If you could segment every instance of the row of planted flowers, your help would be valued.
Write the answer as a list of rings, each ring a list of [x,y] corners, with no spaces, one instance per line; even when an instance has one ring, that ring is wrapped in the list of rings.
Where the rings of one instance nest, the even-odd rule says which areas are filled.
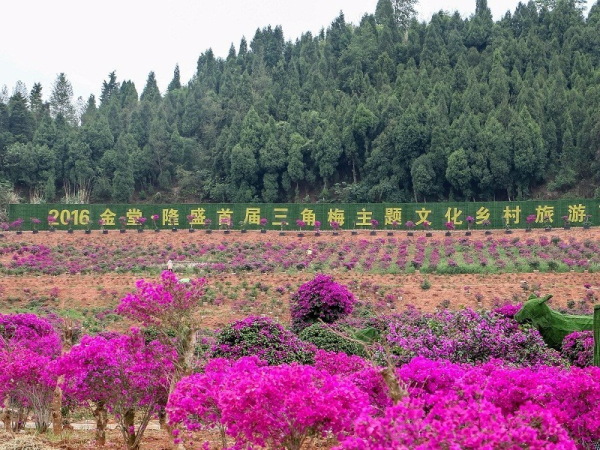
[[[519,306],[481,313],[468,310],[424,315],[413,310],[396,316],[353,318],[354,295],[327,275],[318,275],[290,297],[293,332],[265,317],[250,317],[230,324],[195,343],[206,279],[180,283],[173,273],[165,272],[159,282],[138,280],[136,292],[123,298],[116,311],[141,325],[125,334],[107,332],[94,336],[79,336],[77,327],[56,317],[45,319],[30,314],[0,315],[0,335],[5,343],[0,349],[0,393],[11,413],[14,430],[19,431],[31,409],[39,433],[48,429],[57,385],[62,388],[64,409],[91,407],[97,420],[96,442],[102,446],[109,414],[113,415],[129,450],[138,449],[149,421],[166,409],[175,439],[190,448],[210,448],[216,439],[222,448],[245,449],[260,447],[300,450],[312,440],[328,440],[327,445],[346,450],[380,450],[394,448],[429,450],[444,448],[520,448],[552,450],[583,449],[600,438],[600,369],[594,367],[576,368],[559,353],[546,347],[536,329],[519,326],[511,317]]]
[[[61,244],[54,246],[13,242],[0,244],[0,270],[5,273],[45,273],[50,274],[92,272],[125,271],[139,272],[163,265],[169,259],[175,263],[184,261],[199,271],[213,272],[230,271],[247,271],[272,272],[290,270],[351,270],[398,273],[412,273],[419,269],[423,273],[480,273],[550,271],[600,271],[600,244],[591,240],[580,241],[574,238],[566,240],[546,235],[535,238],[496,238],[489,236],[483,239],[447,237],[440,239],[427,239],[421,236],[414,238],[382,238],[371,240],[360,239],[341,243],[296,241],[283,244],[272,242],[242,242],[225,240],[220,243],[191,242],[177,247],[170,245],[159,246],[154,244],[144,245],[106,240],[103,244],[95,243]]]

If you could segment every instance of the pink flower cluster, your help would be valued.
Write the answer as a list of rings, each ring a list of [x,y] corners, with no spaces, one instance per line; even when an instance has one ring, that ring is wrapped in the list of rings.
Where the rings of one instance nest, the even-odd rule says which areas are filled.
[[[572,365],[579,367],[588,367],[593,364],[594,342],[593,331],[584,331],[582,332],[574,332],[566,336],[563,341],[561,353]]]
[[[547,347],[537,329],[520,327],[516,321],[496,313],[480,313],[468,308],[457,312],[447,310],[423,314],[413,308],[401,314],[387,318],[387,341],[392,347],[399,363],[406,363],[415,357],[425,357],[433,360],[444,359],[459,363],[479,363],[501,358],[506,363],[524,366],[553,365],[562,365],[563,361],[558,352]]]
[[[600,438],[600,410],[597,406],[600,399],[600,369],[595,367],[584,369],[572,368],[568,370],[556,367],[522,368],[510,367],[496,361],[479,366],[457,365],[444,361],[435,362],[421,358],[417,358],[398,370],[399,377],[409,386],[410,398],[423,401],[424,411],[431,411],[438,405],[466,407],[472,405],[473,412],[489,409],[500,421],[503,417],[509,422],[520,416],[532,425],[537,424],[537,439],[567,446],[546,447],[540,442],[533,441],[530,448],[574,448],[565,442],[565,438],[555,424],[559,424],[580,447]],[[469,428],[463,428],[460,420],[455,423],[455,432],[470,434]],[[526,442],[535,434],[524,429],[519,438]],[[502,427],[498,427],[497,438],[503,438]],[[446,416],[439,409],[435,412],[451,419],[452,415]],[[513,448],[493,445],[488,448]]]
[[[0,315],[0,406],[9,406],[18,410],[34,410],[36,429],[40,432],[44,432],[50,423],[50,408],[52,397],[56,384],[56,375],[48,369],[54,359],[60,355],[62,345],[59,336],[49,321],[38,317],[32,314],[16,314]],[[11,403],[8,405],[3,404],[6,399]]]
[[[174,272],[164,271],[161,275],[161,283],[141,279],[136,282],[136,292],[129,294],[123,298],[117,308],[118,313],[137,321],[141,322],[146,326],[157,326],[166,325],[180,321],[180,315],[187,315],[198,306],[204,293],[205,278],[193,279],[188,283],[180,283]]]
[[[332,323],[351,313],[356,302],[354,296],[346,287],[335,282],[331,276],[323,274],[317,274],[314,279],[302,285],[292,298],[291,305],[292,326],[294,331],[298,332],[320,319],[327,323]]]
[[[95,336],[84,336],[79,344],[57,361],[55,369],[59,375],[65,375],[65,381],[62,387],[66,395],[82,404],[89,402],[106,404],[108,408],[118,414],[122,414],[129,409],[138,409],[143,406],[153,409],[161,402],[165,403],[168,387],[168,379],[173,369],[173,362],[176,356],[173,348],[164,346],[156,340],[146,344],[140,330],[133,329],[131,334],[123,335],[114,333]]]
[[[236,448],[258,446],[270,448],[286,448],[290,450],[299,450],[307,438],[332,433],[340,438],[351,432],[353,423],[356,417],[368,410],[369,404],[367,395],[348,380],[311,366],[297,365],[264,366],[256,358],[244,358],[233,363],[221,360],[211,362],[206,368],[204,373],[185,378],[180,382],[171,397],[168,409],[172,422],[183,424],[191,431],[204,427],[221,429],[236,440]]]

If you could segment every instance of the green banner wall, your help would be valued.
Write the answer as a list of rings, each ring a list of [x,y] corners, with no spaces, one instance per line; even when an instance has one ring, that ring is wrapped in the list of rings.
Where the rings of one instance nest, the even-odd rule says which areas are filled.
[[[490,221],[489,228],[503,228],[508,220],[510,228],[526,228],[526,218],[532,214],[536,218],[531,227],[543,227],[547,224],[553,227],[562,227],[564,215],[573,226],[582,226],[587,217],[592,224],[600,215],[600,200],[585,200],[506,202],[399,204],[171,204],[165,205],[143,204],[101,204],[79,205],[53,204],[10,204],[9,215],[11,223],[21,217],[23,221],[22,230],[32,230],[32,217],[42,220],[37,229],[48,230],[48,216],[55,217],[57,229],[67,229],[72,218],[72,229],[85,229],[89,220],[91,229],[99,229],[99,219],[104,220],[106,229],[120,229],[119,217],[125,217],[126,228],[137,228],[135,217],[145,217],[147,230],[155,226],[150,216],[157,215],[156,227],[170,228],[172,222],[177,229],[190,227],[186,216],[195,215],[194,228],[204,228],[205,219],[211,219],[210,229],[218,229],[223,219],[231,219],[232,229],[238,229],[245,220],[247,229],[260,229],[260,218],[267,218],[267,229],[281,229],[285,220],[284,229],[293,230],[298,229],[296,222],[299,218],[306,223],[308,231],[312,229],[315,221],[320,221],[322,230],[331,230],[330,222],[337,221],[342,229],[371,229],[371,220],[379,221],[377,229],[390,229],[396,220],[399,229],[406,229],[405,224],[409,220],[416,224],[416,230],[422,229],[425,220],[431,223],[431,229],[445,229],[446,222],[454,222],[456,229],[467,229],[467,216],[474,218],[473,229],[482,229],[486,220]]]

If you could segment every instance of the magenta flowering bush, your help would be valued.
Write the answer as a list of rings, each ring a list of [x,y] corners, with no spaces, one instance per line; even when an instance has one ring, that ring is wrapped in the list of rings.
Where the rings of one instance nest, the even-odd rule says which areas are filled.
[[[199,316],[205,289],[205,278],[193,279],[186,283],[180,283],[175,273],[167,271],[163,271],[159,282],[140,280],[136,281],[136,292],[127,294],[116,308],[116,312],[135,321],[141,322],[146,327],[151,327],[157,331],[159,340],[165,345],[173,345],[177,353],[177,358],[175,364],[175,375],[172,381],[173,385],[187,372],[191,372],[193,353],[201,321]]]
[[[57,377],[52,371],[48,369],[54,359],[60,355],[62,345],[59,335],[48,320],[32,314],[14,314],[0,315],[0,406],[12,408],[22,414],[29,410],[33,411],[36,428],[38,432],[45,432],[51,420],[51,404]]]
[[[298,219],[297,221],[296,219],[296,224],[301,231],[306,225],[306,222],[300,219]]]
[[[545,422],[551,423],[550,417],[564,429],[572,440],[576,442],[578,450],[583,448],[600,437],[600,412],[597,407],[600,396],[600,369],[593,367],[585,369],[573,368],[569,370],[556,367],[516,368],[506,366],[497,361],[478,366],[459,365],[443,361],[432,361],[420,358],[416,358],[408,364],[398,369],[398,376],[408,385],[410,398],[424,401],[424,410],[428,411],[440,404],[444,405],[448,398],[458,399],[463,406],[485,402],[499,409],[496,415],[500,421],[503,416],[507,419],[520,415],[526,418],[531,412],[542,410],[547,413],[544,420],[536,414],[528,421],[538,427]],[[548,439],[554,442],[569,442],[564,438],[555,433],[550,433],[556,437]],[[485,404],[485,409],[492,409]]]
[[[448,231],[454,230],[455,228],[454,222],[450,221],[445,223],[445,226]]]
[[[296,362],[307,364],[313,364],[316,349],[313,345],[302,341],[295,335],[271,319],[266,317],[251,316],[227,325],[216,333],[216,342],[212,351],[213,357],[221,357],[231,359],[236,359],[248,356],[255,356],[271,365]]]
[[[321,222],[319,221],[315,221],[314,224],[314,230],[318,232],[320,230],[321,226]]]
[[[216,358],[211,360],[197,373],[183,378],[177,385],[170,397],[167,408],[170,424],[182,424],[190,433],[190,438],[193,442],[193,432],[205,429],[217,429],[220,435],[222,447],[227,447],[227,427],[224,419],[220,396],[223,390],[225,381],[231,372],[243,373],[254,369],[260,365],[265,365],[257,357],[234,360]],[[177,438],[180,442],[183,438]]]
[[[510,304],[506,304],[497,308],[492,311],[494,313],[510,319],[514,319],[514,317],[522,307],[522,304],[514,305]]]
[[[439,399],[431,406],[418,399],[409,399],[386,410],[384,418],[363,417],[357,422],[355,434],[333,450],[379,450],[400,449],[413,450],[466,449],[517,449],[526,448],[532,450],[575,450],[576,446],[552,414],[542,408],[533,405],[524,407],[518,413],[508,416],[503,415],[499,408],[487,401],[465,402],[456,396],[447,395]]]
[[[372,219],[371,221],[371,225],[372,229],[376,229],[378,227],[379,223],[376,219]]]
[[[593,331],[585,331],[581,332],[574,332],[566,336],[563,341],[561,351],[562,356],[566,359],[573,365],[577,367],[588,367],[593,364],[594,344],[594,340]]]
[[[358,356],[350,356],[344,353],[329,352],[322,350],[317,350],[315,357],[315,362],[314,367],[320,370],[324,370],[330,374],[342,377],[350,381],[359,389],[367,395],[374,414],[381,414],[386,408],[392,404],[389,395],[388,388],[381,374],[382,367],[375,366],[370,362]]]
[[[193,229],[193,222],[195,221],[196,217],[196,215],[192,214],[190,214],[186,216],[186,218],[191,229],[192,227]]]
[[[412,221],[407,221],[405,224],[406,228],[409,230],[411,230],[415,228],[415,223]]]
[[[223,218],[221,218],[220,223],[221,228],[225,230],[227,230],[229,229],[231,225],[231,221],[229,218],[225,217]]]
[[[284,448],[288,450],[299,450],[309,437],[324,437],[328,432],[339,438],[351,432],[355,418],[370,410],[367,395],[359,389],[350,381],[309,366],[292,364],[289,365],[257,367],[252,370],[231,372],[224,384],[220,397],[223,416],[229,434],[235,437],[237,445],[258,446],[269,448]]]
[[[29,411],[33,411],[36,430],[41,433],[45,432],[51,422],[51,406],[57,378],[53,373],[47,371],[53,359],[37,353],[27,348],[18,346],[0,350],[0,395],[2,399],[1,406],[18,411],[21,416]],[[18,423],[17,428],[23,427],[25,423]]]
[[[9,228],[12,228],[18,231],[20,231],[23,223],[25,221],[21,218],[17,218],[17,219],[9,224]]]
[[[83,405],[94,404],[99,411],[105,408],[114,415],[128,449],[137,449],[149,421],[167,401],[170,379],[173,375],[176,356],[174,349],[154,340],[146,345],[143,335],[137,330],[133,329],[130,335],[102,336],[84,336],[80,344],[73,347],[70,352],[62,356],[56,364],[56,373],[65,377],[62,386],[65,395]],[[102,441],[104,429],[99,429],[97,435]]]
[[[350,432],[355,418],[370,411],[367,395],[349,380],[314,367],[296,364],[273,366],[266,366],[257,358],[242,358],[234,362],[222,359],[210,361],[199,373],[182,379],[174,391],[168,406],[169,417],[173,424],[181,424],[189,431],[190,447],[194,446],[193,431],[215,428],[219,430],[223,447],[227,445],[227,435],[235,439],[234,448],[254,448],[259,447],[299,450],[309,437],[324,437],[327,432],[342,437]],[[184,436],[177,440],[186,440]]]
[[[352,312],[356,300],[354,296],[346,287],[335,282],[331,276],[323,274],[317,274],[314,279],[308,282],[304,283],[292,297],[290,305],[292,320],[292,327],[295,332],[299,332],[303,329],[319,320],[323,320],[326,323],[332,323],[348,315]]]
[[[59,356],[61,352],[62,346],[60,337],[50,321],[34,314],[22,313],[24,314],[0,314],[0,339],[4,347],[10,348],[23,347],[35,353],[49,357],[53,359]]]
[[[515,320],[507,318],[495,313],[479,313],[468,308],[457,312],[445,310],[430,314],[423,314],[415,310],[410,310],[398,316],[393,316],[389,319],[387,339],[400,363],[408,363],[413,357],[423,357],[435,360],[443,359],[463,363],[480,363],[500,358],[507,363],[521,366],[558,365],[565,364],[558,352],[547,347],[538,331],[533,328],[520,326]]]
[[[180,283],[176,274],[168,271],[162,271],[160,282],[148,281],[143,279],[136,281],[136,292],[127,294],[115,310],[120,314],[143,323],[144,326],[167,327],[179,328],[182,321],[189,322],[194,320],[191,316],[194,310],[198,308],[202,299],[206,282],[205,278],[193,279],[188,283]]]

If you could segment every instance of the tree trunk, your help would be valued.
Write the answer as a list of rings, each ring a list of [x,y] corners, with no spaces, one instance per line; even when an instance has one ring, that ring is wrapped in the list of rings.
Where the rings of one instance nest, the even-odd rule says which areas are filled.
[[[15,417],[14,412],[12,416],[14,420],[15,419],[12,426],[14,432],[18,432],[25,429],[25,423],[26,423],[29,411],[24,410],[23,408],[19,408],[17,413]]]
[[[11,425],[11,410],[7,408],[2,412],[0,416],[4,425],[5,432],[10,432],[12,428]]]
[[[219,425],[219,432],[221,439],[221,444],[223,449],[227,448],[228,447],[227,442],[226,427],[223,425]]]
[[[158,417],[159,421],[160,429],[163,430],[167,429],[167,420],[166,422],[167,416],[165,408],[166,407],[161,407],[158,413]]]
[[[600,305],[596,305],[594,309],[593,336],[594,334],[594,366],[600,367]]]
[[[64,375],[61,375],[57,381],[57,385],[54,391],[53,398],[51,406],[51,415],[52,419],[53,431],[54,435],[57,436],[62,433],[62,425],[63,421],[62,412],[62,390],[60,386],[64,381]]]
[[[393,367],[388,366],[380,372],[389,390],[389,393],[394,405],[398,404],[407,394],[405,390],[401,388]]]
[[[183,377],[191,374],[195,347],[197,342],[197,329],[190,329],[182,338],[178,353],[177,366],[175,373],[171,380],[169,388],[169,399],[177,384]],[[181,449],[185,448],[182,443],[176,445],[174,441],[173,434],[174,427],[168,422],[168,416],[165,410],[164,415],[161,420],[161,414],[164,410],[162,408],[159,417],[159,421],[161,429],[165,429],[170,437],[170,449]]]
[[[96,444],[99,446],[104,446],[106,442],[106,427],[108,420],[108,413],[105,404],[101,402],[97,404],[97,406],[93,413],[96,420]]]
[[[64,381],[64,375],[61,375],[57,381],[57,385],[54,392],[51,407],[51,413],[54,435],[58,435],[62,433],[63,427],[62,404],[62,398],[63,394],[60,386]],[[62,345],[61,354],[69,352],[72,346],[74,325],[72,319],[65,319],[65,320],[62,326]]]
[[[186,334],[183,348],[183,359],[181,362],[181,373],[178,379],[174,380],[171,391],[180,380],[184,376],[190,375],[192,372],[192,364],[194,355],[195,347],[197,343],[197,333],[195,329],[190,331]]]
[[[127,446],[128,450],[138,450],[139,446],[136,442],[135,425],[135,410],[129,408],[125,413],[123,418],[127,436]]]
[[[355,159],[353,157],[352,161],[352,165],[353,181],[355,185],[357,183],[357,179],[355,163]]]

